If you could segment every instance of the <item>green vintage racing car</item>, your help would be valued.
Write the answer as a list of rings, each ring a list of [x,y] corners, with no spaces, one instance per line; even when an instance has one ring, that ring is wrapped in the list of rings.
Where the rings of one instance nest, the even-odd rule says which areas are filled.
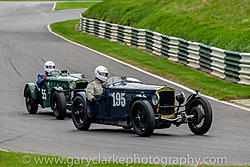
[[[68,73],[65,69],[64,71],[54,70],[53,72],[48,75],[45,79],[43,84],[41,88],[40,88],[34,83],[28,83],[25,85],[24,92],[25,102],[27,110],[30,114],[35,114],[38,110],[38,106],[39,104],[42,108],[51,107],[52,110],[57,120],[62,120],[65,118],[67,109],[71,111],[71,107],[72,99],[77,92],[82,91],[86,88],[88,82],[83,74],[72,74]]]

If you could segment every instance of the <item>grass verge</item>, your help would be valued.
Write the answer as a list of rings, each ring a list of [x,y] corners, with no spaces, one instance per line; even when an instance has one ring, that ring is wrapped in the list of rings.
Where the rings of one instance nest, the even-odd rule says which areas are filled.
[[[165,34],[169,36],[173,36],[192,41],[200,42],[209,45],[228,50],[242,52],[246,52],[250,53],[250,5],[249,0],[139,0],[105,0],[103,2],[93,6],[86,11],[83,15],[86,17],[134,27],[147,29]]]
[[[100,3],[98,2],[57,2],[56,5],[55,10],[59,10],[74,9],[85,8],[89,8],[97,3]]]
[[[3,1],[84,1],[82,2],[87,1],[97,1],[95,0],[0,0],[0,2]]]
[[[202,93],[207,95],[212,96],[220,100],[224,99],[239,98],[245,98],[249,97],[250,86],[240,85],[229,82],[216,78],[207,75],[191,68],[171,62],[163,58],[157,57],[149,54],[143,51],[115,42],[113,42],[78,32],[75,31],[75,25],[79,23],[79,20],[72,20],[51,24],[51,30],[67,38],[68,39],[86,46],[116,58],[123,61],[141,68],[148,71],[162,76],[166,78],[184,85],[192,89],[200,88]]]
[[[116,163],[105,161],[100,160],[100,163],[97,156],[95,161],[90,160],[90,159],[87,161],[82,158],[66,158],[55,156],[50,156],[35,154],[31,154],[17,153],[0,151],[0,166],[3,167],[34,167],[32,166],[41,167],[47,166],[52,167],[81,167],[85,166],[92,167],[94,166],[117,167],[129,166],[150,167],[156,166],[161,167],[161,165],[143,164],[137,164],[139,163],[134,164],[118,163]],[[179,166],[170,165],[170,167],[177,167]]]

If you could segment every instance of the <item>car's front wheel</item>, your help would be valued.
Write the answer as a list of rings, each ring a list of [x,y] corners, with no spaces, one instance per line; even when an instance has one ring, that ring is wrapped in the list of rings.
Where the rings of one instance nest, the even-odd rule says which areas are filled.
[[[82,97],[77,95],[73,101],[72,108],[72,120],[75,126],[78,130],[88,130],[91,124],[91,121],[89,117],[88,116],[87,111],[87,107],[86,103]]]
[[[66,113],[66,99],[64,93],[62,92],[55,91],[52,96],[52,103],[51,107],[56,118],[56,119],[61,120],[65,119]]]
[[[131,107],[130,112],[131,121],[133,129],[138,135],[143,137],[147,137],[152,135],[155,127],[155,120],[153,108],[147,100],[138,100],[134,102]]]
[[[194,117],[188,124],[190,129],[194,134],[198,135],[202,135],[206,133],[210,128],[212,123],[212,109],[210,103],[205,99],[198,97],[193,100],[192,101],[188,107],[188,111],[187,109],[188,115],[194,115]]]
[[[31,92],[29,88],[26,88],[25,93],[25,102],[27,110],[30,114],[36,114],[38,109],[38,104],[37,100],[32,97]]]

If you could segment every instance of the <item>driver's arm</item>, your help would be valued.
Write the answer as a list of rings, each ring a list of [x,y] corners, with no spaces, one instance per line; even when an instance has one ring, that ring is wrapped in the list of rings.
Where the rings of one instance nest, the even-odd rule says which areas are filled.
[[[45,79],[47,76],[48,75],[39,75],[38,77],[37,84],[40,89],[43,85],[43,83]]]
[[[94,84],[93,83],[89,83],[87,86],[86,91],[86,95],[88,100],[91,101],[95,98],[94,95]]]

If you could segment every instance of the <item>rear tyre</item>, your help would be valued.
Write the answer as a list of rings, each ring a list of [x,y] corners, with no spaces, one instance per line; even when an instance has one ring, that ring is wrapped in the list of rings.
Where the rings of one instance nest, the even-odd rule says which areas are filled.
[[[52,103],[51,107],[56,118],[56,119],[61,120],[65,119],[66,113],[66,100],[65,96],[63,92],[59,92],[55,91],[52,96]]]
[[[75,126],[78,130],[88,130],[91,124],[91,120],[88,116],[87,111],[87,107],[86,103],[82,97],[77,95],[73,101],[72,108],[72,120]]]
[[[31,92],[29,88],[26,88],[25,93],[25,102],[27,110],[30,114],[36,114],[38,109],[38,103],[36,99],[35,99],[31,96]]]
[[[190,129],[194,134],[198,135],[202,135],[206,133],[207,133],[211,126],[212,122],[212,109],[210,103],[205,99],[198,97],[193,100],[192,101],[188,107],[187,113],[189,114],[187,115],[194,115],[194,117],[188,124]]]
[[[137,100],[132,104],[130,112],[131,121],[133,129],[139,136],[143,137],[147,137],[152,135],[155,127],[155,120],[153,108],[147,100]]]

